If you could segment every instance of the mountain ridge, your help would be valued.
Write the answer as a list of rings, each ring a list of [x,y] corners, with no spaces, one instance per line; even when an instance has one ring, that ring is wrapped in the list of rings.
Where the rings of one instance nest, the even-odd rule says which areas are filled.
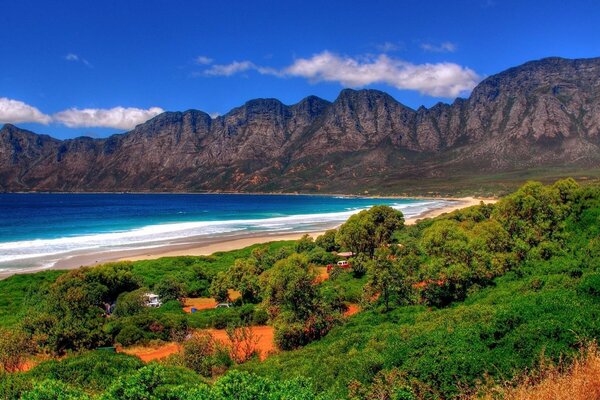
[[[475,87],[468,98],[416,109],[404,105],[385,92],[371,89],[343,89],[333,103],[311,95],[290,106],[276,99],[253,99],[215,118],[200,110],[166,111],[127,132],[100,139],[84,137],[61,140],[24,130],[7,123],[0,131],[0,191],[153,191],[354,192],[385,187],[399,193],[408,181],[450,178],[459,175],[494,174],[516,170],[569,167],[587,169],[600,167],[600,58],[568,59],[553,57],[529,62],[488,77]]]

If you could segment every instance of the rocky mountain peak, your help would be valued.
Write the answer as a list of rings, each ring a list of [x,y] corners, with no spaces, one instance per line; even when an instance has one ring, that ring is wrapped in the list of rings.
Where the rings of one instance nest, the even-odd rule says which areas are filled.
[[[289,107],[276,99],[254,99],[216,119],[201,111],[165,112],[125,133],[102,139],[82,138],[62,141],[23,130],[7,123],[0,131],[0,190],[90,190],[94,191],[149,190],[348,191],[374,185],[395,186],[406,180],[449,177],[547,167],[600,168],[600,58],[571,60],[553,57],[527,63],[486,78],[473,91],[470,97],[415,110],[403,105],[387,93],[370,89],[344,89],[332,103],[312,95]]]

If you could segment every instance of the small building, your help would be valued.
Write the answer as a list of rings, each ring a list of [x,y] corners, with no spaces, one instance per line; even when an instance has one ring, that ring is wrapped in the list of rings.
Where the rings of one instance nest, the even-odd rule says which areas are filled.
[[[350,251],[351,252],[341,252],[337,253],[337,255],[338,257],[347,258],[353,257],[355,255],[354,253]]]
[[[148,293],[144,294],[144,305],[147,307],[159,307],[162,305],[162,301],[160,300],[159,296],[153,293]]]

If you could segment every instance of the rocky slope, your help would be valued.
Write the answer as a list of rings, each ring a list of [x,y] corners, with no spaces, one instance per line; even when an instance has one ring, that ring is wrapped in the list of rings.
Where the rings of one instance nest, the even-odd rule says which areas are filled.
[[[197,191],[212,190],[243,191],[328,191],[349,192],[378,187],[398,188],[403,182],[524,170],[529,168],[562,167],[587,169],[600,168],[600,58],[572,60],[549,58],[527,63],[487,78],[476,87],[469,98],[415,110],[401,104],[386,93],[373,90],[343,90],[333,103],[311,96],[294,105],[288,106],[275,99],[255,99],[214,120],[202,111],[166,112],[127,132],[104,139],[79,138],[61,141],[6,125],[0,130],[0,191]]]

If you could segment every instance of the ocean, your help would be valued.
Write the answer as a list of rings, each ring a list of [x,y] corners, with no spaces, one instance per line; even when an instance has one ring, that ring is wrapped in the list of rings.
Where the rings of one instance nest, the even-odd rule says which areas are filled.
[[[31,270],[52,267],[57,261],[88,252],[109,252],[153,248],[191,242],[205,238],[235,237],[256,234],[275,234],[318,231],[337,226],[354,213],[377,204],[385,204],[401,210],[406,218],[419,215],[426,211],[448,205],[451,201],[404,199],[347,197],[339,196],[207,194],[0,194],[0,272]]]

